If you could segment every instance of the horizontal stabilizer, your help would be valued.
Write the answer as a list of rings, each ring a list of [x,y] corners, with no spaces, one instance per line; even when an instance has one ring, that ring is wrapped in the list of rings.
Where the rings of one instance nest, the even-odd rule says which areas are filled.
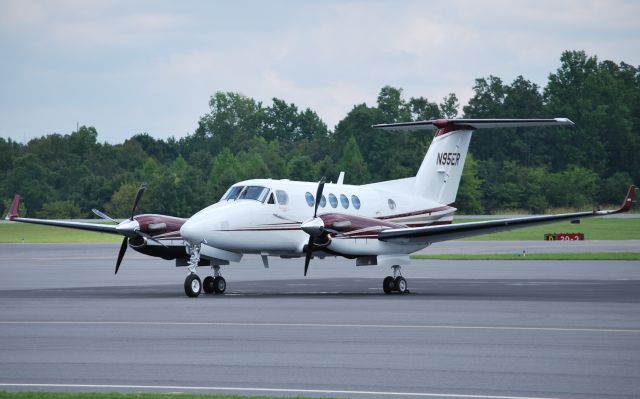
[[[395,131],[403,131],[444,129],[456,130],[456,128],[473,130],[487,128],[505,128],[522,127],[545,126],[574,126],[573,122],[567,118],[555,118],[551,119],[442,119],[422,121],[372,125],[373,128]]]

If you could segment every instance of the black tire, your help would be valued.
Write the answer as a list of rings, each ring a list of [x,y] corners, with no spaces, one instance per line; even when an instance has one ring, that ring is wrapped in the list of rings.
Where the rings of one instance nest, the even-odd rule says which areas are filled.
[[[219,276],[214,279],[214,292],[218,294],[223,294],[226,290],[226,280],[221,276]]]
[[[395,290],[399,292],[400,293],[404,293],[408,292],[408,286],[406,280],[402,276],[398,276],[395,280],[394,282],[395,286]]]
[[[200,293],[202,288],[202,284],[200,278],[195,274],[190,274],[185,278],[184,288],[185,292],[188,297],[198,297]]]
[[[215,286],[214,277],[210,276],[207,276],[203,281],[203,291],[207,294],[213,294],[215,291]]]
[[[383,290],[385,294],[390,294],[395,288],[395,282],[393,278],[394,277],[388,276],[383,280]]]

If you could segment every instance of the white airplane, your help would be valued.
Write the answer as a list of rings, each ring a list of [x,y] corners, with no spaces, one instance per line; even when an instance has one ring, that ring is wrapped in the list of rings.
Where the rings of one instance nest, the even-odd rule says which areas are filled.
[[[260,254],[266,268],[269,256],[292,257],[305,257],[304,270],[306,276],[311,257],[340,256],[355,259],[356,266],[380,265],[392,268],[393,276],[384,277],[382,286],[385,293],[407,292],[407,281],[401,274],[401,266],[410,263],[408,255],[437,242],[537,225],[624,212],[630,209],[636,189],[632,185],[618,210],[581,212],[466,223],[452,224],[456,196],[472,133],[475,129],[540,126],[574,126],[567,118],[550,119],[450,119],[376,125],[372,127],[388,130],[436,129],[435,136],[415,177],[356,186],[343,184],[343,172],[336,183],[314,182],[262,179],[242,181],[231,186],[220,201],[196,213],[181,226],[180,232],[190,256],[188,267],[189,273],[184,284],[185,293],[192,298],[198,296],[203,288],[206,293],[224,293],[227,283],[220,273],[220,266],[240,261],[244,254]],[[209,260],[214,274],[201,281],[195,271],[202,258]]]

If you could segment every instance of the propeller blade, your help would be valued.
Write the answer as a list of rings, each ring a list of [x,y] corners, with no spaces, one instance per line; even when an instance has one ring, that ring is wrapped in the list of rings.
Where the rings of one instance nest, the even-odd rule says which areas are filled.
[[[146,233],[144,233],[138,230],[136,230],[136,233],[141,236],[149,240],[153,241],[166,248],[166,245],[158,240],[152,236]]]
[[[315,199],[315,205],[313,218],[316,218],[319,205],[320,204],[324,186],[326,181],[326,177],[323,176],[320,180],[319,182],[317,191]]]
[[[146,183],[142,183],[137,192],[132,209],[130,218],[129,219],[133,220],[134,215],[135,217],[135,212],[142,195],[146,188]]]
[[[317,232],[313,232],[318,228],[309,230],[309,231],[305,230],[310,237],[307,245],[307,249],[305,257],[304,275],[306,277],[313,250],[314,236]],[[309,222],[313,225],[314,219],[318,218],[317,217],[317,211],[320,204],[323,191],[326,180],[326,177],[323,176],[318,183],[318,186],[315,199],[315,203],[313,219]],[[311,227],[317,227],[316,225]]]
[[[118,223],[118,222],[104,213],[97,209],[92,209],[92,212],[97,216],[105,220],[112,221],[110,222]]]
[[[304,272],[304,276],[308,275],[307,274],[309,264],[312,256],[313,246],[313,235],[309,237],[305,259]]]
[[[128,245],[128,238],[125,236],[123,239],[120,250],[118,256],[115,271],[116,275],[118,271]]]

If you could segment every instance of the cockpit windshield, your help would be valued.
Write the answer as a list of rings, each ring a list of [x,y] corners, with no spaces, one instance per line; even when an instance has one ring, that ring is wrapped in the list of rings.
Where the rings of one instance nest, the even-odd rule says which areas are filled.
[[[261,186],[233,186],[229,188],[221,200],[226,201],[242,199],[249,199],[264,202],[269,192],[269,188]]]
[[[245,186],[231,186],[223,196],[221,200],[233,200],[237,199],[238,196],[244,187]]]
[[[238,199],[249,199],[256,200],[262,202],[266,199],[269,190],[267,187],[257,186],[247,186],[239,195]]]

